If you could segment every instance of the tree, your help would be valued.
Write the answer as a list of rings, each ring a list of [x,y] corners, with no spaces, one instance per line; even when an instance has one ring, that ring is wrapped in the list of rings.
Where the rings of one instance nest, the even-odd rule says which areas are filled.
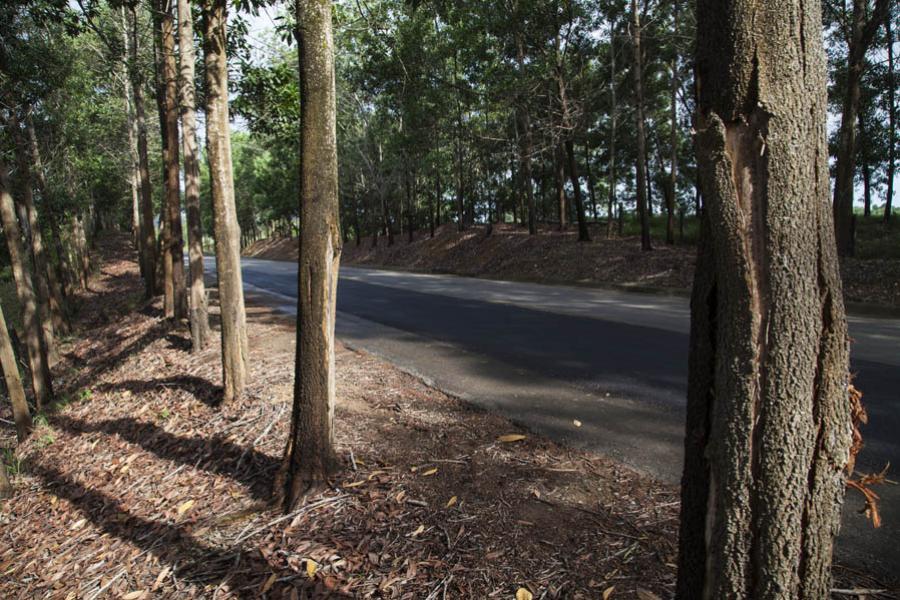
[[[216,261],[221,315],[221,336],[224,391],[224,401],[229,402],[241,396],[245,385],[248,346],[240,258],[240,228],[238,224],[235,203],[228,106],[228,71],[226,51],[226,25],[227,21],[226,0],[205,0],[203,7],[204,59],[206,70],[206,118],[207,150],[213,211]]]
[[[647,158],[645,133],[644,108],[642,63],[643,59],[641,47],[641,23],[637,0],[631,0],[634,55],[633,75],[634,79],[637,157],[636,170],[637,208],[639,214],[641,229],[641,242],[642,250],[647,251],[651,250],[650,228],[648,215],[647,180]]]
[[[18,440],[21,441],[25,439],[33,428],[33,424],[24,389],[19,372],[18,364],[7,327],[5,317],[0,305],[0,365],[3,373],[6,389],[10,399]]]
[[[156,293],[156,235],[154,223],[152,192],[149,163],[146,116],[143,97],[144,80],[142,72],[138,65],[139,48],[138,19],[134,2],[129,8],[129,72],[132,89],[132,99],[136,124],[140,200],[140,218],[142,271],[145,282],[145,298],[152,298]]]
[[[157,0],[156,21],[159,58],[157,64],[161,71],[158,75],[159,84],[162,89],[160,110],[163,145],[164,188],[165,194],[163,213],[165,220],[162,236],[162,253],[164,280],[164,311],[166,318],[180,319],[185,316],[185,286],[180,189],[178,111],[178,72],[175,53],[174,0]]]
[[[335,395],[334,336],[336,300],[341,244],[339,220],[334,66],[331,0],[298,0],[297,5],[297,34],[300,69],[301,119],[301,216],[296,367],[293,410],[290,435],[285,453],[284,472],[280,482],[284,509],[289,512],[308,490],[324,483],[336,464],[333,446],[333,424]]]
[[[189,319],[192,343],[192,348],[196,353],[207,346],[209,335],[208,311],[204,277],[200,199],[200,177],[196,131],[195,91],[194,86],[195,77],[194,68],[195,59],[191,8],[188,0],[178,0],[178,25],[180,60],[181,112],[185,189],[185,203],[187,211],[190,273]]]
[[[7,498],[13,495],[13,490],[6,471],[6,465],[0,459],[0,499]]]
[[[886,225],[890,222],[892,212],[896,163],[896,110],[895,93],[897,85],[895,79],[894,64],[892,15],[889,10],[885,21],[886,41],[888,60],[887,87],[887,94],[885,98],[887,109],[889,125],[888,130],[888,145],[887,188],[883,220]]]
[[[826,131],[826,68],[821,37],[821,4],[816,0],[702,0],[698,5],[696,78],[699,83],[696,144],[705,206],[693,294],[688,398],[677,593],[678,598],[826,598],[829,594],[833,540],[838,530],[851,428],[848,388],[848,341],[830,207]]]
[[[36,406],[39,410],[48,405],[53,396],[53,390],[46,347],[38,311],[32,276],[22,244],[22,236],[17,219],[15,206],[8,183],[6,163],[0,158],[0,217],[10,256],[17,294],[21,308],[33,388]]]
[[[853,194],[854,179],[856,168],[856,154],[857,122],[860,108],[861,82],[866,66],[866,55],[878,29],[884,22],[891,0],[876,0],[871,15],[867,16],[868,0],[853,0],[852,14],[849,23],[843,23],[845,39],[848,49],[848,58],[837,154],[836,158],[833,208],[838,252],[842,256],[850,256],[854,253]]]

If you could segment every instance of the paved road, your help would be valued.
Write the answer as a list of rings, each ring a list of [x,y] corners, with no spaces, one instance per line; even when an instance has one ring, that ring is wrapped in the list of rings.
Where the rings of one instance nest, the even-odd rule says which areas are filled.
[[[342,341],[381,356],[450,393],[506,415],[529,428],[568,444],[602,452],[673,484],[680,477],[689,321],[687,299],[586,288],[542,285],[343,267],[339,286],[337,332]],[[864,431],[866,447],[857,464],[862,471],[880,470],[886,462],[900,465],[900,319],[850,318],[850,332],[855,341],[851,359],[857,386],[864,391],[871,424]],[[848,497],[838,554],[848,563],[894,576],[900,559],[900,485],[882,491],[884,527],[873,531],[855,511],[862,505],[856,496]],[[287,312],[295,310],[296,264],[244,258],[242,271],[248,289],[273,295]]]

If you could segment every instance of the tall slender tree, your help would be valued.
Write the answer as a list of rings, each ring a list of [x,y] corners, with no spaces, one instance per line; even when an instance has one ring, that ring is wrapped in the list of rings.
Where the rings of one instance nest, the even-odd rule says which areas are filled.
[[[21,308],[33,388],[36,406],[40,410],[49,403],[53,396],[53,390],[46,345],[39,317],[35,292],[27,257],[22,245],[22,236],[16,214],[15,204],[9,188],[6,163],[0,158],[0,215],[10,257],[17,295]]]
[[[331,0],[297,0],[297,34],[300,69],[301,119],[301,218],[296,368],[293,411],[290,435],[285,454],[283,476],[279,482],[285,511],[290,511],[310,488],[322,484],[337,465],[333,447],[335,386],[334,330],[337,286],[341,246],[339,226],[334,54]]]
[[[203,7],[204,47],[204,59],[206,71],[206,115],[207,155],[209,166],[215,240],[215,249],[221,319],[221,335],[224,393],[224,401],[228,402],[242,395],[245,386],[248,345],[240,257],[240,231],[235,204],[228,102],[228,70],[226,48],[227,0],[205,0]]]
[[[887,186],[883,220],[886,225],[890,222],[893,209],[894,181],[896,170],[896,123],[897,113],[895,97],[897,85],[895,74],[893,42],[894,44],[892,15],[889,10],[885,20],[888,67],[887,76],[886,110],[888,117],[888,145]]]
[[[848,340],[829,199],[828,149],[826,139],[826,69],[821,32],[821,3],[817,0],[701,0],[697,6],[696,73],[698,98],[696,146],[704,201],[698,262],[693,291],[688,398],[677,589],[677,598],[780,598],[819,599],[829,597],[833,540],[838,530],[851,431],[848,366]]]
[[[194,87],[195,75],[195,60],[193,27],[190,0],[178,0],[178,23],[180,63],[181,111],[185,190],[185,203],[187,211],[190,273],[189,318],[193,351],[199,351],[207,346],[209,335],[209,325],[207,301],[204,278],[204,273],[200,200],[200,177],[196,128],[195,91]]]
[[[652,250],[648,210],[647,173],[647,158],[645,128],[643,85],[643,56],[641,46],[641,23],[637,0],[631,0],[633,47],[634,51],[633,70],[635,105],[637,160],[636,169],[637,208],[640,221],[642,250],[647,251]]]

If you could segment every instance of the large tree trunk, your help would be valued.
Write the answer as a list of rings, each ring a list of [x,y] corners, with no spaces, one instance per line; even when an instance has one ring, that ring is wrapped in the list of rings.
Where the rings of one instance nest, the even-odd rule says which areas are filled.
[[[615,33],[615,20],[610,25],[610,127],[609,150],[608,182],[607,219],[607,238],[612,238],[614,230],[614,211],[616,204],[616,188],[617,184],[616,173],[616,136],[617,114],[616,89],[616,69],[614,37]]]
[[[331,0],[298,0],[297,5],[297,32],[300,68],[301,120],[301,219],[296,370],[292,424],[284,460],[285,470],[281,479],[284,510],[289,513],[309,489],[322,485],[336,466],[333,425],[335,393],[334,329],[337,287],[341,247],[339,225],[335,91]]]
[[[8,331],[4,314],[0,305],[0,362],[5,382],[5,387],[11,402],[13,416],[17,433],[17,437],[20,442],[25,439],[33,428],[33,424],[13,347]]]
[[[186,0],[178,0],[178,25],[180,60],[181,112],[185,189],[185,203],[187,211],[190,272],[189,318],[193,351],[198,352],[207,346],[210,333],[209,328],[208,310],[204,276],[200,198],[200,177],[196,131],[195,91],[194,86],[195,66],[194,37],[190,2]]]
[[[138,65],[139,46],[138,23],[136,3],[132,3],[129,9],[129,69],[135,117],[135,126],[137,137],[138,170],[140,186],[141,246],[142,268],[145,284],[145,297],[149,299],[156,295],[156,270],[157,266],[156,245],[156,235],[154,223],[152,192],[149,165],[147,129],[143,92],[144,81],[142,71]]]
[[[163,239],[164,283],[165,294],[164,309],[166,318],[180,319],[186,316],[186,304],[180,189],[178,113],[178,72],[175,50],[174,0],[158,0],[160,9],[158,17],[158,38],[162,71],[161,77],[164,88],[162,113],[165,119],[163,152],[165,203],[164,211],[166,226]]]
[[[894,70],[893,37],[893,30],[889,10],[885,20],[887,52],[888,56],[888,89],[886,101],[889,125],[888,130],[889,143],[887,173],[887,188],[883,220],[885,224],[890,223],[893,203],[895,170],[896,166],[896,115],[895,96],[896,86]]]
[[[829,597],[833,540],[838,530],[851,431],[848,366],[848,341],[829,200],[828,155],[826,136],[826,66],[821,34],[821,3],[817,0],[701,0],[697,10],[697,80],[704,83],[699,89],[696,146],[704,200],[699,255],[693,293],[688,398],[677,598],[818,599]]]
[[[215,247],[221,315],[224,400],[228,402],[242,395],[245,383],[248,346],[240,257],[240,233],[235,204],[228,110],[228,76],[226,52],[226,0],[206,0],[204,7],[204,40],[207,92],[207,145],[215,234]]]
[[[861,82],[865,66],[865,57],[877,29],[884,20],[890,0],[877,0],[872,14],[867,21],[866,17],[868,0],[853,0],[850,37],[847,41],[848,45],[848,62],[835,169],[834,196],[833,211],[838,253],[842,256],[852,256],[854,252],[854,216],[853,211],[854,189],[854,178],[856,170],[856,153],[857,121],[859,112],[861,93]]]
[[[635,100],[637,157],[636,171],[637,205],[641,228],[641,242],[642,250],[647,251],[652,249],[651,243],[648,211],[647,178],[647,160],[644,115],[642,62],[640,14],[638,10],[637,0],[631,0],[634,55],[633,75],[634,79]]]
[[[9,252],[18,299],[20,304],[36,406],[41,411],[53,398],[53,391],[46,345],[38,313],[37,303],[31,274],[23,246],[21,233],[16,215],[15,206],[8,182],[6,165],[0,158],[0,217]]]

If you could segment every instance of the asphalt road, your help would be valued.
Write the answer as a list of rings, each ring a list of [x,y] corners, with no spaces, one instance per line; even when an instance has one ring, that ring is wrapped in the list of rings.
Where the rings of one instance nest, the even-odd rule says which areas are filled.
[[[661,479],[677,484],[681,471],[684,405],[686,392],[689,309],[687,299],[580,287],[552,286],[342,267],[338,296],[337,336],[349,345],[372,352],[444,390],[509,418],[561,442],[601,452]],[[900,320],[851,316],[852,362],[856,385],[862,391],[871,422],[863,431],[866,443],[856,468],[868,472],[882,469],[887,462],[900,466]],[[844,563],[896,580],[900,556],[900,485],[881,488],[883,527],[874,531],[857,512],[863,502],[852,493],[846,502],[838,555]],[[288,313],[296,310],[296,263],[243,259],[243,274],[247,290],[269,294]]]

